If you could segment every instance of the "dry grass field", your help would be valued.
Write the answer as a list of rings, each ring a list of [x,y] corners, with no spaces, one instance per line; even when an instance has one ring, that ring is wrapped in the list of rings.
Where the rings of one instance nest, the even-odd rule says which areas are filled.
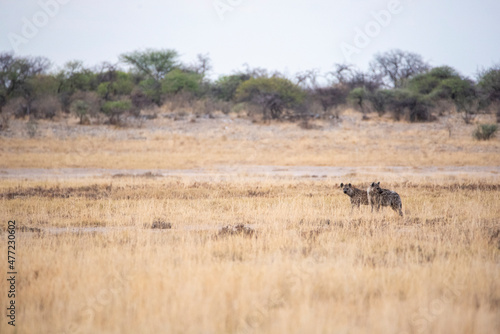
[[[6,136],[0,136],[0,168],[62,168],[69,167],[92,168],[149,169],[180,169],[206,167],[217,165],[332,166],[500,166],[500,147],[498,138],[488,142],[479,142],[472,139],[473,125],[465,125],[458,116],[449,116],[434,123],[413,124],[393,121],[372,116],[369,121],[362,121],[359,113],[348,110],[339,122],[312,123],[313,130],[303,130],[294,123],[252,124],[247,120],[235,117],[218,116],[214,119],[188,118],[178,121],[163,117],[148,121],[140,127],[126,128],[116,128],[101,126],[79,126],[76,119],[66,120],[56,123],[48,121],[39,121],[35,138],[27,138],[26,122],[13,121]],[[492,122],[494,117],[487,117],[481,121]]]
[[[17,313],[15,330],[2,316],[0,333],[500,333],[500,157],[499,139],[479,143],[470,137],[473,128],[454,121],[450,137],[448,123],[409,124],[377,119],[363,121],[347,113],[339,124],[319,123],[317,129],[303,130],[295,124],[254,124],[235,118],[188,121],[154,120],[140,128],[114,129],[58,123],[40,123],[38,136],[29,140],[23,133],[23,122],[13,123],[9,134],[0,137],[0,221],[4,222],[0,233],[0,305],[5,310],[7,303],[7,221],[16,219]],[[154,172],[158,169],[214,168],[222,165],[315,166],[372,166],[376,169],[334,177],[261,175],[257,173],[234,173],[226,179],[185,174],[163,176]],[[387,207],[372,214],[368,205],[352,211],[349,199],[338,186],[345,181],[364,188],[374,180],[399,193],[403,202],[403,219]],[[85,177],[13,177],[12,172],[26,168],[99,168],[124,169],[122,175],[97,175]],[[471,173],[445,173],[452,166],[470,167]],[[390,166],[412,167],[403,173],[386,172]],[[422,168],[439,165],[443,173],[422,172]],[[492,167],[492,172],[472,173],[477,166]],[[134,169],[151,170],[148,174],[132,175]]]

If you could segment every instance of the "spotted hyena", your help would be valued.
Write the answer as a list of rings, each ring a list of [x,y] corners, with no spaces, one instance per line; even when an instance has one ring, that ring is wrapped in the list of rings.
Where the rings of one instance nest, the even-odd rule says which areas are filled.
[[[367,194],[367,192],[360,189],[353,187],[350,183],[344,185],[342,182],[340,186],[343,190],[344,194],[349,195],[350,199],[353,210],[356,205],[359,208],[361,204],[365,205],[369,205]]]
[[[396,192],[386,189],[380,188],[380,182],[376,183],[374,182],[367,188],[367,196],[373,212],[374,206],[378,212],[380,206],[390,206],[394,211],[398,212],[400,216],[403,216],[402,208],[402,204],[400,196]]]

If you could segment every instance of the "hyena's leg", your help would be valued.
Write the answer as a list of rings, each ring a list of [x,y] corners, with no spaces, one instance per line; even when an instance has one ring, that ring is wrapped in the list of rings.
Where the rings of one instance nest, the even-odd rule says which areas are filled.
[[[400,200],[396,200],[391,202],[391,208],[398,213],[399,213],[400,216],[403,216],[402,209],[402,204]]]

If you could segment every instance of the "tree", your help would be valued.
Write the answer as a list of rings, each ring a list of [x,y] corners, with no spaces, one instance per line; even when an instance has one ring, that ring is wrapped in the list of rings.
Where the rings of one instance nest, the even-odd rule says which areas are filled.
[[[465,123],[468,125],[480,109],[480,102],[478,97],[478,93],[473,81],[467,78],[457,77],[459,78],[450,78],[443,81],[437,89],[441,97],[442,96],[446,96],[454,102],[457,112],[462,112]]]
[[[349,96],[348,94],[348,99],[355,107],[356,108],[364,114],[365,112],[365,105],[368,95],[366,89],[359,87],[357,87],[350,91]]]
[[[96,89],[98,85],[98,81],[94,72],[88,68],[85,67],[82,61],[76,60],[66,63],[60,71],[58,72],[57,77],[59,81],[59,86],[57,92],[58,93],[65,112],[69,112],[71,102],[73,94],[79,91],[92,91]]]
[[[96,74],[98,82],[97,92],[105,101],[110,100],[113,93],[113,89],[112,87],[117,78],[117,65],[108,62],[104,62],[96,68]]]
[[[405,89],[389,89],[385,90],[379,90],[373,93],[370,93],[367,98],[371,103],[372,107],[381,115],[390,110],[394,119],[399,120],[404,117],[411,122],[423,122],[431,120],[431,116],[430,107],[432,106],[427,97],[421,94]]]
[[[157,105],[161,105],[161,94],[162,86],[161,82],[169,72],[179,67],[178,54],[175,50],[158,50],[148,49],[144,51],[136,51],[119,55],[119,60],[131,66],[143,79],[140,83],[140,87],[143,89],[144,93],[150,97]]]
[[[162,82],[162,92],[169,94],[176,94],[182,91],[187,92],[194,94],[198,93],[200,87],[200,83],[202,75],[195,72],[191,72],[183,71],[179,69],[174,69],[166,75]]]
[[[379,115],[380,116],[382,116],[388,109],[393,97],[392,90],[382,89],[381,89],[369,94],[368,93],[367,99],[370,101],[373,108]]]
[[[28,78],[22,86],[23,87],[21,96],[25,102],[24,105],[24,109],[23,113],[27,115],[32,114],[38,118],[51,118],[56,115],[56,111],[61,109],[61,105],[57,95],[58,82],[57,78],[49,74],[39,74],[32,77]]]
[[[319,72],[316,68],[311,70],[307,70],[303,72],[299,73],[296,74],[297,85],[298,85],[304,89],[310,89],[310,90],[314,89],[318,87],[317,78],[319,74]]]
[[[345,86],[339,85],[336,85],[328,87],[320,87],[315,89],[312,94],[313,98],[319,102],[322,108],[325,113],[329,110],[334,107],[345,103],[349,92]]]
[[[189,70],[198,74],[203,78],[204,78],[207,73],[211,71],[212,67],[210,58],[208,54],[199,54],[198,53],[196,62],[189,68]]]
[[[445,98],[439,95],[439,88],[441,84],[444,80],[455,78],[460,78],[460,74],[454,69],[448,66],[443,66],[441,67],[436,67],[425,73],[418,74],[407,81],[407,85],[408,89],[416,93],[427,95],[434,98]]]
[[[443,100],[447,100],[453,102],[457,111],[463,113],[463,119],[468,124],[474,117],[484,106],[481,102],[480,93],[474,82],[466,77],[462,77],[457,71],[450,67],[446,66],[437,67],[425,73],[417,75],[408,80],[406,86],[413,94],[422,95],[423,99],[428,103]]]
[[[375,59],[370,63],[370,67],[373,73],[382,78],[387,86],[391,84],[393,88],[401,88],[409,78],[418,74],[426,72],[431,67],[422,58],[421,56],[415,53],[407,52],[398,49],[394,49],[384,53],[375,55]]]
[[[248,74],[241,73],[237,74],[225,76],[222,76],[217,79],[212,88],[213,95],[217,98],[221,100],[228,101],[232,101],[239,86],[245,81],[250,79],[250,76]]]
[[[16,79],[14,72],[14,64],[16,60],[14,57],[13,53],[0,53],[0,113],[2,110],[2,108],[7,102],[12,93],[15,89],[17,84]]]
[[[144,51],[135,51],[128,53],[121,54],[119,57],[120,61],[132,66],[137,71],[147,77],[153,78],[157,82],[161,81],[168,73],[179,66],[178,57],[178,53],[174,50],[160,50],[148,49]]]
[[[86,101],[82,100],[75,100],[71,105],[71,110],[78,116],[80,120],[80,124],[84,124],[87,118],[87,115],[90,107]]]
[[[276,119],[280,119],[283,111],[286,108],[293,108],[302,102],[305,97],[305,93],[296,85],[287,79],[278,77],[261,77],[257,78],[252,78],[242,83],[238,88],[236,92],[236,99],[241,102],[250,102],[258,105],[262,107],[264,119]]]
[[[125,95],[130,95],[134,88],[134,84],[132,76],[128,73],[123,72],[118,70],[114,70],[112,74],[102,76],[100,79],[101,82],[97,88],[97,92],[103,99],[108,101],[113,100],[116,96]]]
[[[264,77],[279,76],[279,74],[277,73],[273,73],[276,75],[269,75],[268,71],[266,69],[257,67],[256,68],[252,68],[246,63],[243,65],[244,69],[241,73],[245,74],[252,78],[259,78]]]
[[[329,73],[334,78],[334,82],[343,86],[345,86],[352,90],[355,88],[362,88],[368,91],[372,92],[379,88],[382,84],[380,78],[372,73],[366,73],[360,70],[356,69],[353,65],[347,64],[335,64],[335,70]]]
[[[393,116],[398,121],[401,117],[405,116],[408,121],[415,122],[427,121],[431,120],[430,104],[426,97],[420,94],[403,89],[396,89],[389,92],[387,103],[388,107],[392,110]]]
[[[85,67],[82,61],[77,60],[66,63],[62,69],[58,74],[60,82],[59,92],[66,92],[73,93],[79,90],[84,91],[88,91],[96,89],[98,82],[95,73],[90,69]]]
[[[500,65],[497,65],[489,69],[482,71],[479,75],[479,79],[477,85],[480,91],[481,96],[482,100],[482,104],[486,107],[493,105],[497,110],[496,112],[497,122],[500,122]]]
[[[30,103],[33,99],[33,82],[29,81],[36,76],[42,74],[50,68],[50,64],[49,60],[43,57],[16,57],[11,53],[0,53],[0,113],[3,106],[7,103],[8,99],[14,96],[22,96],[28,101],[26,109],[26,113],[29,114],[30,110]]]

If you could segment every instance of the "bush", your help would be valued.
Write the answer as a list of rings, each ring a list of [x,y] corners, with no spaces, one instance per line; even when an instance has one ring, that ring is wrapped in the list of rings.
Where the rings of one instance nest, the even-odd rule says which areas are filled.
[[[132,104],[130,100],[122,100],[118,101],[109,101],[103,104],[102,109],[105,114],[109,116],[109,123],[115,125],[122,125],[121,115],[131,110],[132,108]]]
[[[347,98],[350,103],[359,111],[363,113],[365,113],[365,106],[368,95],[367,91],[365,88],[357,87],[350,91],[350,92]]]
[[[462,112],[464,120],[468,125],[481,108],[480,100],[478,94],[477,88],[472,80],[466,78],[454,77],[442,81],[433,93],[432,95],[447,99],[451,100],[455,105],[457,112]]]
[[[389,103],[391,103],[393,95],[391,90],[378,90],[376,91],[367,95],[367,97],[371,104],[374,110],[381,116],[386,112],[389,106]]]
[[[345,86],[339,85],[330,87],[322,88],[318,88],[314,90],[313,95],[313,99],[319,102],[322,108],[324,113],[326,113],[330,111],[334,108],[338,106],[346,103],[346,100],[349,93],[348,89]]]
[[[480,93],[482,106],[485,108],[491,108],[496,111],[497,123],[500,123],[500,65],[497,65],[489,69],[480,73],[479,81],[477,86],[478,86]]]
[[[139,84],[140,91],[144,93],[147,97],[149,99],[153,101],[156,105],[160,106],[162,98],[161,97],[161,83],[157,81],[152,78],[148,78],[146,79],[141,81]]]
[[[431,120],[430,105],[426,97],[422,95],[417,93],[413,93],[405,90],[394,90],[393,100],[391,102],[392,110],[394,114],[394,118],[398,120],[403,116],[410,122],[423,122]]]
[[[130,95],[131,101],[134,107],[140,112],[141,109],[144,109],[149,107],[155,104],[154,100],[149,96],[145,93],[144,93],[142,89],[138,87],[135,87],[131,93]]]
[[[456,78],[460,77],[458,73],[452,68],[447,66],[443,66],[434,68],[426,73],[420,74],[416,76],[409,80],[407,87],[410,90],[417,93],[425,95],[429,95],[430,94],[436,97],[439,97],[439,94],[444,92],[436,92],[442,81],[449,79]],[[444,99],[449,96],[443,96]]]
[[[197,94],[200,90],[201,75],[196,73],[190,72],[186,72],[179,69],[174,69],[166,75],[162,83],[162,92],[169,94],[176,94],[182,91]]]
[[[238,88],[236,92],[236,99],[241,102],[248,102],[253,103],[262,107],[263,115],[265,120],[269,119],[269,113],[271,119],[280,119],[285,108],[294,108],[304,101],[305,97],[304,91],[299,87],[287,79],[278,77],[260,77],[250,79],[242,83]]]
[[[369,99],[373,108],[381,115],[388,111],[392,112],[394,119],[399,120],[403,117],[412,122],[428,121],[432,120],[430,109],[431,105],[427,97],[417,93],[403,89],[394,89],[390,90],[380,90],[368,95],[368,99]]]
[[[44,95],[36,99],[32,104],[32,108],[33,114],[36,118],[41,119],[51,119],[55,116],[57,112],[61,110],[62,106],[60,102],[55,95]]]
[[[3,108],[2,114],[3,113],[13,115],[17,118],[19,118],[24,117],[25,113],[25,102],[23,98],[21,97],[18,97],[10,99],[7,103]]]
[[[214,84],[212,88],[212,92],[214,96],[218,99],[225,101],[229,101],[233,100],[236,92],[241,83],[245,82],[245,81],[250,79],[250,76],[246,74],[234,74],[236,75],[223,76],[218,79]]]
[[[87,115],[90,107],[89,106],[85,101],[81,100],[76,100],[70,105],[70,110],[78,116],[80,120],[81,125],[90,123]]]
[[[71,101],[69,109],[72,112],[77,113],[72,108],[76,101],[81,101],[85,103],[88,107],[86,111],[86,118],[98,118],[102,117],[101,110],[101,104],[102,100],[96,92],[88,92],[78,91],[71,96],[70,101]],[[78,113],[77,116],[81,116]]]
[[[494,137],[498,129],[498,125],[496,124],[479,124],[473,133],[473,137],[477,140],[489,140]]]

